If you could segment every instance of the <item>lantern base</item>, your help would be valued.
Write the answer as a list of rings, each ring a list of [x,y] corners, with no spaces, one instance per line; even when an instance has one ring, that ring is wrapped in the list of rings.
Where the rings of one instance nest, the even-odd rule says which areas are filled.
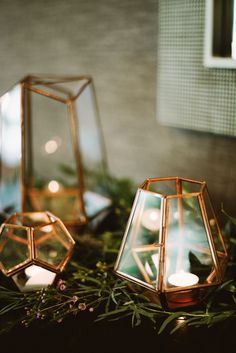
[[[172,292],[162,292],[160,293],[156,291],[151,290],[144,288],[138,284],[128,282],[130,283],[127,284],[129,289],[136,293],[140,294],[145,297],[151,302],[155,304],[160,305],[163,309],[168,310],[173,310],[181,308],[195,306],[199,304],[211,293],[215,286],[201,288],[197,288]]]
[[[198,287],[197,289],[192,289],[183,291],[173,292],[167,292],[163,294],[165,300],[167,304],[165,305],[170,309],[172,309],[191,306],[196,305],[201,302],[202,299],[199,292],[199,291]]]

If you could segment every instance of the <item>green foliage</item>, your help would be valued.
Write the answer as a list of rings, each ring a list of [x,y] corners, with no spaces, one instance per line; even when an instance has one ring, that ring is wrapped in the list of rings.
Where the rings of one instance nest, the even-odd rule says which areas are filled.
[[[100,232],[93,232],[88,228],[78,231],[76,238],[77,242],[72,259],[63,273],[61,278],[57,279],[55,285],[36,292],[21,293],[13,288],[11,283],[2,275],[0,290],[0,334],[18,325],[28,326],[37,321],[42,321],[46,323],[59,323],[69,316],[79,316],[82,312],[87,315],[91,315],[95,322],[103,320],[120,320],[125,318],[134,327],[141,325],[144,321],[149,321],[153,327],[160,334],[166,330],[172,334],[184,326],[195,327],[204,326],[209,327],[220,322],[234,318],[236,314],[236,284],[234,280],[235,276],[236,252],[230,250],[230,262],[226,280],[218,289],[214,291],[200,307],[172,312],[164,310],[158,305],[152,303],[145,297],[128,289],[126,282],[119,279],[113,273],[114,264],[128,217],[134,194],[134,187],[129,180],[117,180],[109,177],[108,192],[113,201],[109,216],[103,223]],[[229,249],[235,249],[236,243],[228,224],[224,231]],[[228,217],[230,222],[236,222],[234,218]]]

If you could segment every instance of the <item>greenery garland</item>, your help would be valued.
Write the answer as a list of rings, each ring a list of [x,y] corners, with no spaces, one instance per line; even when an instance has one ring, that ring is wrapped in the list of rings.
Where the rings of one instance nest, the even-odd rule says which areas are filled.
[[[223,212],[227,217],[228,221],[224,230],[224,234],[229,250],[229,264],[225,282],[211,294],[201,306],[185,311],[180,310],[174,312],[166,311],[156,304],[150,303],[148,299],[139,294],[130,292],[125,281],[118,279],[113,273],[113,267],[118,251],[125,226],[129,215],[135,188],[129,180],[115,180],[110,178],[109,194],[113,201],[113,205],[108,216],[96,231],[87,228],[83,229],[83,234],[75,235],[77,242],[72,259],[61,277],[57,281],[56,285],[36,292],[22,293],[13,288],[11,282],[3,276],[1,277],[0,296],[0,324],[0,333],[7,331],[18,325],[23,325],[27,327],[37,320],[58,324],[71,315],[76,316],[85,311],[94,318],[94,322],[102,320],[116,320],[129,317],[132,327],[141,325],[144,321],[149,320],[158,333],[168,330],[171,334],[185,325],[198,327],[203,326],[209,327],[217,323],[236,317],[236,287],[234,279],[236,272],[236,240],[232,235],[232,225],[236,225],[236,219]]]

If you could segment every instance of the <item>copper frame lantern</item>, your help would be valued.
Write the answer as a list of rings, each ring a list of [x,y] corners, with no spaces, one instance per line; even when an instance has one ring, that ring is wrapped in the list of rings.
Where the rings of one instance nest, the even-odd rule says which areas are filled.
[[[138,190],[136,196],[115,267],[116,274],[122,278],[128,280],[131,286],[142,292],[152,301],[161,304],[164,308],[173,309],[181,307],[196,305],[215,287],[221,283],[227,260],[227,252],[212,204],[207,187],[205,182],[176,177],[160,178],[147,179]]]
[[[5,275],[12,278],[17,287],[23,292],[41,289],[54,283],[57,273],[62,272],[72,253],[74,245],[74,241],[70,234],[60,219],[49,212],[31,212],[27,213],[16,213],[11,216],[1,225],[0,232],[0,268]]]
[[[1,145],[0,152],[0,209],[10,206],[14,206],[16,211],[41,211],[48,210],[62,219],[65,224],[72,225],[85,223],[106,209],[112,202],[105,196],[106,186],[106,158],[92,77],[86,76],[71,77],[27,76],[0,98]]]

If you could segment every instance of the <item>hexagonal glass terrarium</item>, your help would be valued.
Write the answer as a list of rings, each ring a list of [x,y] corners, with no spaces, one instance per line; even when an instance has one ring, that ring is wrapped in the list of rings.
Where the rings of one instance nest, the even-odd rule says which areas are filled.
[[[200,302],[211,290],[222,282],[222,277],[226,266],[227,252],[205,182],[176,177],[160,178],[147,179],[138,190],[115,267],[116,274],[136,285],[131,287],[140,290],[153,301],[169,309],[194,305]]]
[[[63,270],[71,255],[74,244],[73,239],[60,219],[48,212],[31,212],[27,213],[16,213],[11,216],[1,225],[0,232],[0,264],[2,272],[7,276],[10,276],[21,291],[25,292],[33,290],[37,290],[52,284],[55,280],[56,274]]]
[[[0,209],[10,206],[14,206],[16,211],[41,211],[48,210],[62,219],[65,224],[71,225],[84,223],[105,211],[111,203],[110,199],[106,197],[106,178],[107,172],[105,151],[92,78],[88,76],[69,77],[39,76],[27,76],[0,98]]]

